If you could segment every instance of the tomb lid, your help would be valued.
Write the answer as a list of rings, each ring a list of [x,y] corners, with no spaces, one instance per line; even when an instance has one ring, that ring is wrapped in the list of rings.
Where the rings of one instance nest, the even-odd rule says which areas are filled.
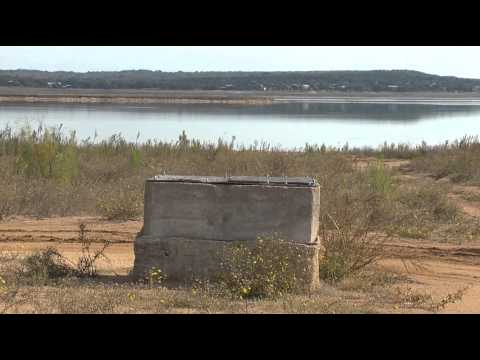
[[[196,183],[221,184],[230,185],[259,185],[282,186],[299,186],[314,187],[318,185],[314,178],[307,177],[294,177],[284,176],[280,177],[258,176],[231,176],[227,177],[207,176],[158,175],[146,180],[153,182],[173,182]]]

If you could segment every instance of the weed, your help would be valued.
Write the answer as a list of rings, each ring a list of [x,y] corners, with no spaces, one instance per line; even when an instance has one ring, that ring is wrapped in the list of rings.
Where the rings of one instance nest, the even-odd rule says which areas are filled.
[[[8,283],[6,281],[0,274],[0,314],[4,314],[10,309],[15,307],[21,303],[17,298],[18,289],[6,284]]]
[[[0,294],[4,293],[8,290],[8,286],[7,288],[6,282],[2,276],[0,274]]]
[[[82,246],[82,254],[77,261],[76,265],[75,270],[76,275],[80,277],[92,277],[96,276],[97,272],[97,268],[96,264],[99,259],[102,258],[108,261],[108,257],[105,255],[105,251],[111,244],[110,242],[104,241],[102,248],[94,251],[92,249],[92,240],[86,236],[86,225],[82,223],[79,226],[79,241]]]
[[[157,286],[161,286],[163,283],[167,278],[167,276],[163,273],[161,269],[156,267],[152,267],[147,273],[145,277],[145,280],[149,287],[149,288],[153,288]]]
[[[400,302],[403,306],[416,307],[420,307],[424,306],[433,302],[433,299],[431,295],[427,293],[421,293],[415,290],[410,287],[405,288],[407,289],[395,288],[395,296],[398,302]]]
[[[450,293],[448,294],[439,301],[437,303],[433,303],[431,306],[431,310],[435,312],[436,312],[446,307],[446,305],[456,303],[456,302],[461,300],[468,289],[468,287],[467,287],[460,289],[454,293]]]
[[[386,229],[388,234],[392,235],[394,234],[404,238],[415,239],[427,239],[431,234],[432,230],[431,228],[415,226],[410,226],[402,224],[398,225],[397,224],[393,224]]]
[[[298,283],[302,281],[308,266],[306,262],[308,257],[301,249],[282,239],[279,234],[269,236],[262,236],[257,239],[252,246],[240,244],[230,245],[226,247],[222,256],[220,282],[231,295],[235,298],[245,299],[263,297],[270,297],[274,298],[298,290]]]

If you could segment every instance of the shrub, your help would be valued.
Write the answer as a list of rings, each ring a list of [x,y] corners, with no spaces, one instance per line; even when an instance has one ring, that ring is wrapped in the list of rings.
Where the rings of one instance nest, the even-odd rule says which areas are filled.
[[[325,249],[324,255],[320,261],[320,266],[319,273],[321,278],[326,281],[332,283],[338,282],[357,273],[380,259],[384,255],[383,243],[385,240],[371,232],[368,216],[362,221],[343,223],[341,228],[333,218],[327,215],[334,226],[334,230],[328,230],[324,225],[322,231],[322,244]]]
[[[19,280],[23,280],[32,285],[47,285],[50,281],[71,275],[73,272],[70,266],[69,267],[64,258],[56,249],[50,247],[45,250],[36,252],[24,258],[21,262],[21,266],[17,275],[18,275]]]
[[[445,187],[431,184],[433,185],[422,185],[408,186],[401,189],[396,193],[396,200],[399,204],[404,206],[409,214],[417,219],[421,217],[434,221],[438,220],[442,221],[451,222],[456,220],[459,214],[458,207],[449,201],[447,194],[449,190]]]
[[[260,297],[270,297],[275,298],[290,292],[297,290],[297,282],[301,280],[302,274],[306,269],[304,262],[304,253],[296,246],[282,239],[276,235],[259,237],[252,246],[240,244],[227,245],[222,256],[220,282],[225,289],[234,297],[244,299]]]
[[[62,133],[60,128],[45,129],[40,126],[35,132],[28,128],[22,130],[20,137],[20,141],[16,165],[18,173],[22,173],[29,177],[35,177],[52,178],[67,181],[73,180],[78,174],[78,163],[77,159],[75,133],[71,134],[70,138],[66,138]]]
[[[10,188],[11,187],[1,186],[5,184],[0,184],[0,221],[1,221],[5,218],[14,213],[16,196],[14,189]]]
[[[143,200],[142,193],[129,184],[125,188],[113,193],[110,192],[103,195],[97,202],[97,209],[103,217],[109,220],[131,220],[136,219],[142,214],[143,206]]]

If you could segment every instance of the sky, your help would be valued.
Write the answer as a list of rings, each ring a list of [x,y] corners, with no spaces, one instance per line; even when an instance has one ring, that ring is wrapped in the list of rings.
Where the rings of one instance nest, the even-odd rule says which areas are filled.
[[[184,46],[148,47],[144,46],[132,47],[106,46],[0,46],[0,69],[31,69],[53,71],[61,70],[83,72],[89,71],[148,70],[175,71],[295,71],[401,69],[415,70],[433,74],[472,78],[480,78],[480,47],[430,47],[420,46],[414,47],[392,46],[323,47],[261,46],[248,47],[234,46]]]

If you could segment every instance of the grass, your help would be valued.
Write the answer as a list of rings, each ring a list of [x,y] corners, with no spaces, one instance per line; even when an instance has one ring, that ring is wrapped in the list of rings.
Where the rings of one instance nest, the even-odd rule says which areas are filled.
[[[431,174],[437,179],[447,177],[452,181],[458,183],[463,183],[480,184],[480,142],[478,137],[466,136],[465,137],[450,144],[446,144],[442,146],[432,147],[421,156],[415,159],[411,165],[414,170],[419,171],[427,172]]]

